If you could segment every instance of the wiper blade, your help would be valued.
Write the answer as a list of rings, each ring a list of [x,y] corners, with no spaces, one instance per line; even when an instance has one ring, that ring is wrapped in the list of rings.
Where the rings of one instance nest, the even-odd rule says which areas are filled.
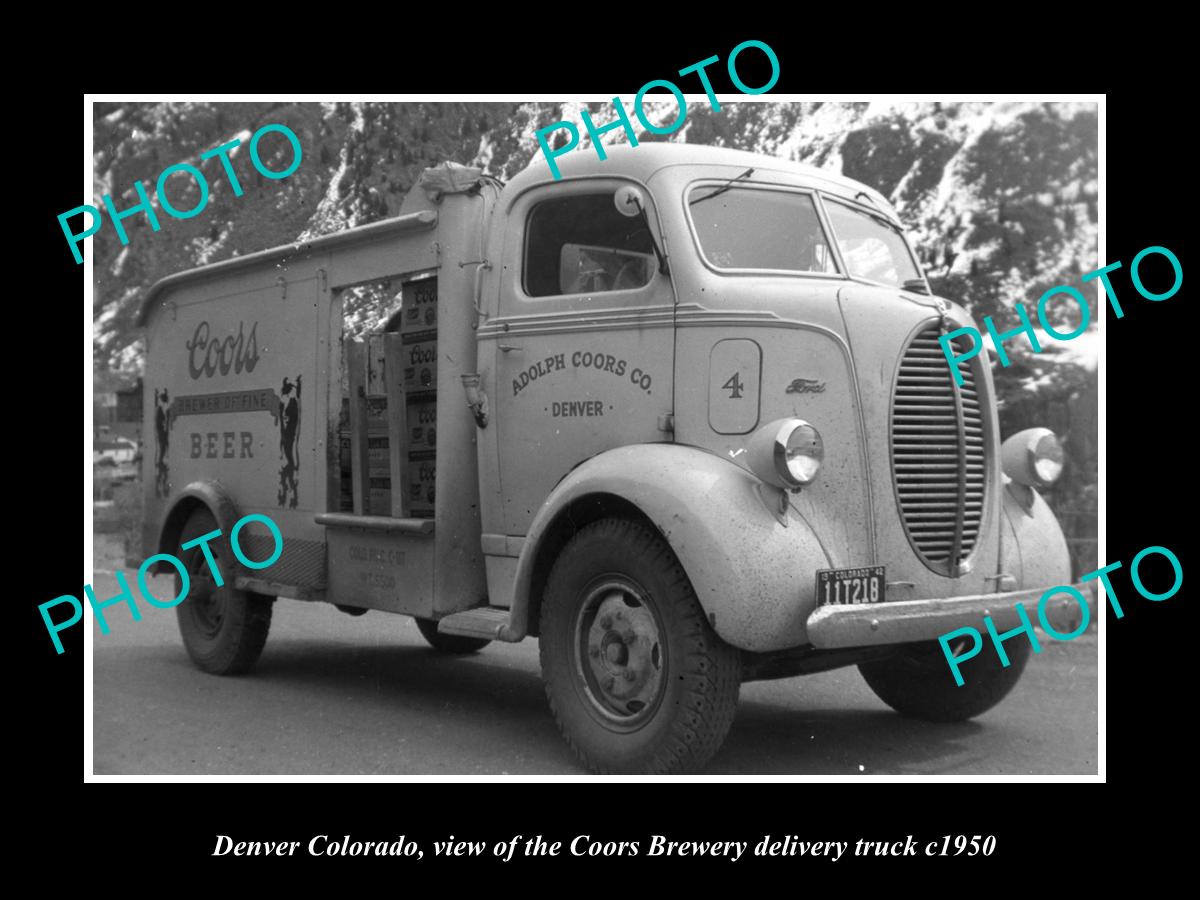
[[[924,279],[918,278],[905,280],[901,285],[902,289],[907,291],[929,295],[930,292]]]
[[[750,168],[731,179],[722,186],[708,194],[690,201],[688,206],[695,205],[718,195],[728,190],[737,182],[752,175],[755,170],[754,168]]]

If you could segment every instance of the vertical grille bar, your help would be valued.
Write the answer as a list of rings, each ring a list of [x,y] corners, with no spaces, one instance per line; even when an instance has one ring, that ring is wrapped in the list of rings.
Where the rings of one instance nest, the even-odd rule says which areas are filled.
[[[948,363],[945,368],[946,376],[949,380],[957,417],[957,436],[959,463],[958,492],[958,502],[960,514],[956,516],[954,537],[949,560],[950,570],[952,574],[957,572],[962,554],[962,542],[965,516],[960,512],[965,509],[967,477],[967,465],[965,431],[962,396],[957,389],[953,373]],[[938,326],[939,340],[946,332],[946,324],[944,318]]]

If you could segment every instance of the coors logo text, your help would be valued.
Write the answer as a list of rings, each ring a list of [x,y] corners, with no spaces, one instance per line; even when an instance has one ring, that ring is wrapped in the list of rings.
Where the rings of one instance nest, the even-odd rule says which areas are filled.
[[[414,364],[430,363],[436,361],[436,350],[431,347],[422,348],[420,347],[414,347],[410,352],[410,364]]]
[[[258,360],[256,333],[257,322],[253,323],[248,336],[244,335],[244,326],[241,321],[236,335],[230,334],[222,339],[210,337],[210,324],[204,320],[197,327],[191,340],[184,344],[189,352],[188,365],[190,377],[197,380],[202,376],[213,377],[218,371],[224,376],[232,371],[237,374],[253,372]]]

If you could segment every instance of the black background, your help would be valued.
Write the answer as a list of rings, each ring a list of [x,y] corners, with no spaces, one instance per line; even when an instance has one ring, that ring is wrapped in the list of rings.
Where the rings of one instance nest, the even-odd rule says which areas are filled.
[[[38,267],[11,297],[33,328],[17,319],[9,332],[11,443],[23,452],[9,476],[17,516],[8,534],[8,569],[18,583],[9,600],[24,643],[22,662],[8,669],[22,715],[9,734],[21,761],[8,772],[35,794],[17,819],[39,846],[105,866],[105,881],[121,880],[128,850],[216,878],[251,871],[348,887],[359,877],[393,877],[398,890],[423,873],[449,887],[509,871],[528,877],[601,863],[607,890],[645,890],[644,873],[678,873],[753,889],[760,872],[779,876],[800,891],[813,880],[874,872],[933,876],[916,884],[963,894],[979,882],[946,877],[993,870],[1015,889],[1046,886],[1030,874],[1046,865],[1055,881],[1101,865],[1112,844],[1148,844],[1160,861],[1172,859],[1172,830],[1158,818],[1192,776],[1187,742],[1192,708],[1187,586],[1169,601],[1154,604],[1137,596],[1128,579],[1128,561],[1145,546],[1167,545],[1190,571],[1182,523],[1190,501],[1195,352],[1184,316],[1188,286],[1161,304],[1142,300],[1129,283],[1128,262],[1146,245],[1168,246],[1190,272],[1183,238],[1195,188],[1186,150],[1171,133],[1187,108],[1159,88],[1172,80],[1144,42],[1137,61],[1083,77],[1078,54],[1101,52],[1077,33],[1064,52],[1074,64],[1051,67],[1057,46],[1012,35],[972,55],[931,35],[890,34],[818,53],[810,37],[737,23],[708,26],[690,41],[614,19],[611,33],[593,39],[503,38],[491,24],[473,39],[429,37],[424,57],[408,50],[401,61],[349,67],[351,78],[296,66],[288,91],[602,91],[629,100],[641,84],[756,37],[777,50],[783,76],[771,93],[907,91],[956,96],[968,91],[1109,91],[1106,152],[1107,261],[1125,262],[1113,279],[1127,315],[1107,319],[1107,557],[1126,564],[1113,578],[1127,617],[1107,620],[1106,786],[1033,782],[724,784],[702,783],[93,784],[84,785],[82,626],[62,634],[67,653],[56,657],[35,607],[51,597],[82,591],[73,544],[82,491],[76,478],[91,462],[72,415],[89,362],[90,314],[79,316],[81,267],[74,264],[55,217],[80,203],[82,92],[13,101],[39,129],[19,165],[37,172],[19,214],[24,229],[7,243],[17,271],[31,250]],[[646,841],[656,832],[674,840],[758,840],[765,834],[827,840],[938,838],[946,834],[997,835],[997,852],[989,859],[856,859],[630,860],[546,859],[513,861],[350,859],[213,859],[210,855],[218,832],[243,840],[302,840],[321,834],[372,840],[506,839],[512,835]],[[206,65],[203,77],[154,72],[155,89],[189,92],[273,90],[275,78],[259,82],[245,67]],[[147,72],[123,82],[92,80],[89,90],[133,93],[150,80]],[[1010,77],[1036,65],[1058,81],[1019,85]],[[746,84],[763,84],[750,51],[738,61]],[[717,92],[733,92],[720,64],[709,69]],[[320,37],[309,33],[293,42],[314,51]],[[1148,586],[1161,588],[1150,565],[1143,573]],[[82,321],[84,360],[75,361]],[[1122,52],[1141,39],[1123,35]]]

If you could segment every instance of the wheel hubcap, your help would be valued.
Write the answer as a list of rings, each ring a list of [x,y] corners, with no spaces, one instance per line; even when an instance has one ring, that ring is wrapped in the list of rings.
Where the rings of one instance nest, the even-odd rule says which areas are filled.
[[[207,563],[201,552],[194,552],[187,561],[190,583],[188,595],[183,602],[190,606],[192,615],[201,632],[208,638],[215,638],[220,630],[226,613],[228,602],[228,581],[222,587],[217,587]],[[176,575],[176,593],[180,593],[181,579]],[[214,552],[214,561],[221,570],[220,557]]]
[[[605,580],[588,591],[576,620],[575,645],[579,657],[577,666],[587,696],[593,707],[606,718],[627,726],[639,724],[653,714],[662,693],[665,662],[658,618],[641,589],[625,578]]]

